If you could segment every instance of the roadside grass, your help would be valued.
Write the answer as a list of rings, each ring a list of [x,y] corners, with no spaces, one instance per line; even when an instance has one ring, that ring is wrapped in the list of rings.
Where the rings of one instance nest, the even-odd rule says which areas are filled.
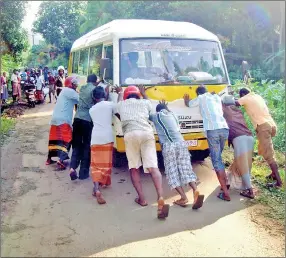
[[[280,189],[275,189],[273,188],[269,189],[265,187],[267,181],[265,177],[270,174],[270,169],[266,163],[261,156],[258,156],[256,151],[254,151],[252,169],[251,173],[252,175],[252,182],[254,186],[257,190],[257,195],[254,202],[260,204],[267,206],[267,209],[263,210],[263,216],[276,220],[280,225],[284,225],[285,215],[285,185]],[[280,152],[276,151],[276,159],[279,167],[279,171],[282,181],[285,182],[285,156]],[[232,162],[234,158],[233,151],[231,148],[226,147],[223,153],[223,160],[228,168]]]
[[[2,146],[4,142],[4,141],[9,134],[9,133],[14,127],[16,123],[16,120],[12,118],[9,118],[1,116],[0,123],[0,145]]]

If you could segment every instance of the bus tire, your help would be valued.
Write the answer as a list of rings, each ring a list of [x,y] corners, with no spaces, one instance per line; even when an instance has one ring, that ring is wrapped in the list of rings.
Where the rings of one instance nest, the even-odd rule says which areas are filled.
[[[119,168],[125,165],[123,164],[126,164],[126,155],[125,153],[121,153],[119,152],[115,149],[113,149],[113,161],[112,159],[113,167],[115,168]]]
[[[190,151],[191,155],[191,161],[194,162],[199,161],[203,161],[208,157],[210,153],[209,149],[205,149],[207,150],[198,150]]]

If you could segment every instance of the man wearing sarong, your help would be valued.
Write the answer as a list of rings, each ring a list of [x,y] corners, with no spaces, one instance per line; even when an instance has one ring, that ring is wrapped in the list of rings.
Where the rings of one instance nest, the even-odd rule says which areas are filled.
[[[242,111],[238,108],[234,106],[229,106],[223,105],[224,116],[226,120],[229,127],[229,131],[228,144],[232,146],[234,150],[234,160],[232,164],[229,168],[228,178],[231,186],[241,190],[240,195],[252,199],[254,198],[253,188],[251,182],[251,175],[252,161],[254,145],[254,139],[251,132],[248,128],[245,121]]]
[[[48,154],[46,165],[49,165],[56,162],[52,160],[52,157],[58,157],[59,159],[57,163],[60,169],[64,169],[67,167],[63,162],[69,158],[68,154],[71,146],[72,138],[72,125],[73,111],[75,104],[77,104],[79,99],[79,95],[76,91],[78,84],[78,80],[74,77],[68,77],[65,81],[65,86],[62,91],[55,106],[50,124],[51,124],[49,139]]]
[[[18,72],[15,68],[13,71],[12,77],[11,75],[12,87],[12,91],[13,101],[15,104],[15,102],[20,100],[21,98],[21,87],[19,79]]]
[[[144,195],[140,178],[139,168],[143,165],[144,171],[147,171],[151,174],[153,182],[157,192],[158,200],[158,212],[157,217],[160,219],[164,219],[168,217],[169,209],[169,205],[166,205],[163,197],[162,176],[158,168],[157,157],[154,134],[152,127],[149,122],[149,118],[152,108],[151,103],[147,98],[144,87],[140,87],[140,91],[136,86],[128,86],[123,93],[122,87],[116,87],[115,90],[119,94],[118,101],[118,109],[122,125],[127,158],[132,182],[138,196],[135,200],[136,203],[142,206],[146,206],[148,205]],[[143,99],[140,98],[142,94]]]
[[[116,113],[116,105],[112,102],[106,101],[106,95],[105,91],[103,87],[98,86],[94,88],[92,93],[94,102],[94,105],[89,111],[93,124],[91,143],[91,175],[94,186],[93,189],[93,196],[95,196],[99,204],[105,204],[106,202],[99,188],[100,186],[104,188],[111,185],[112,156],[113,150],[113,142],[114,140],[112,126],[112,118]]]
[[[87,179],[89,176],[90,162],[90,149],[91,135],[93,126],[91,118],[89,113],[89,109],[93,106],[94,103],[92,97],[92,93],[95,88],[97,84],[97,77],[94,73],[88,76],[86,85],[81,86],[79,94],[79,101],[74,119],[73,126],[73,131],[72,154],[70,166],[70,176],[72,181],[78,178],[81,180]],[[79,177],[75,176],[77,175],[76,170],[80,165]],[[98,114],[99,116],[102,114]]]
[[[270,168],[272,172],[267,178],[276,181],[273,183],[267,185],[269,186],[273,186],[282,187],[282,181],[280,175],[278,171],[278,167],[277,163],[275,159],[275,155],[273,146],[272,139],[277,133],[277,128],[276,124],[270,114],[267,106],[263,98],[257,94],[246,88],[242,88],[239,92],[240,98],[236,102],[236,106],[244,106],[246,112],[250,118],[255,129],[257,134],[258,142],[258,154],[263,156]]]
[[[200,195],[196,185],[197,177],[192,168],[190,154],[187,146],[180,132],[180,128],[179,123],[174,113],[169,110],[164,100],[156,106],[156,113],[150,115],[150,120],[154,123],[161,146],[164,161],[165,171],[168,181],[169,186],[180,194],[181,198],[173,203],[182,207],[187,207],[188,199],[183,188],[184,185],[189,185],[192,189],[194,198],[193,209],[198,209],[203,206],[204,195]]]
[[[227,181],[224,164],[222,160],[222,152],[229,134],[228,126],[223,115],[222,104],[220,97],[216,94],[207,92],[206,86],[202,85],[195,90],[198,96],[195,100],[190,100],[189,94],[185,94],[184,99],[186,107],[190,107],[199,106],[201,115],[202,114],[204,131],[205,131],[209,147],[211,160],[219,182],[221,186],[222,192],[219,193],[217,197],[222,200],[229,201],[231,200],[229,194],[227,186]]]

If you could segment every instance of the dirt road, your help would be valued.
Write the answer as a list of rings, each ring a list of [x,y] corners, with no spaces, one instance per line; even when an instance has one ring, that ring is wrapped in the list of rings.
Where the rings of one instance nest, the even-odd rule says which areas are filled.
[[[91,180],[71,182],[67,171],[62,172],[54,171],[55,167],[46,167],[45,162],[47,149],[49,122],[54,104],[46,104],[27,112],[23,117],[19,119],[15,131],[2,149],[1,169],[2,201],[1,209],[2,225],[1,236],[2,240],[1,256],[10,257],[22,256],[39,257],[52,257],[133,256],[193,256],[246,256],[250,257],[267,256],[284,256],[284,238],[271,228],[267,230],[267,220],[258,216],[256,211],[260,207],[242,198],[235,192],[231,193],[232,201],[228,203],[220,200],[216,197],[218,189],[218,183],[212,170],[206,166],[194,165],[201,182],[200,189],[206,196],[204,207],[198,211],[193,211],[190,207],[184,208],[173,206],[172,202],[177,197],[175,193],[170,191],[165,183],[165,190],[167,201],[171,206],[169,218],[165,221],[157,221],[156,216],[155,191],[149,175],[141,175],[149,206],[142,208],[134,203],[135,192],[130,181],[127,168],[113,170],[112,187],[103,191],[108,204],[104,206],[99,206],[91,195],[92,185]],[[189,199],[192,200],[191,192],[188,192]]]

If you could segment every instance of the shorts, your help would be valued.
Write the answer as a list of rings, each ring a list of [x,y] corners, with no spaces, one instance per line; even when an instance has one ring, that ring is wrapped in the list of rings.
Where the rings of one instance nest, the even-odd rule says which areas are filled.
[[[55,94],[55,89],[54,85],[49,85],[49,93]]]
[[[272,137],[276,136],[277,131],[277,127],[276,126],[266,122],[266,123],[257,126],[256,130],[258,141],[258,154],[262,156],[266,161],[269,165],[270,165],[275,162],[276,162],[275,157],[274,146],[273,148]]]
[[[163,144],[162,148],[162,152],[164,161],[165,171],[169,186],[173,189],[179,187],[189,184],[191,182],[196,182],[197,178],[196,174],[192,171],[191,159],[189,151],[187,146],[185,142],[181,141],[182,142],[167,143]]]
[[[229,129],[223,128],[224,129],[208,130],[207,133],[207,139],[209,147],[212,164],[216,172],[217,171],[221,171],[225,169],[224,162],[223,164],[222,157],[222,152],[224,148],[226,142],[228,138],[229,133]]]
[[[153,132],[150,132],[138,130],[134,130],[124,135],[124,139],[129,169],[135,168],[137,169],[143,165],[143,169],[154,168],[158,168],[157,155],[155,142],[155,138]]]

